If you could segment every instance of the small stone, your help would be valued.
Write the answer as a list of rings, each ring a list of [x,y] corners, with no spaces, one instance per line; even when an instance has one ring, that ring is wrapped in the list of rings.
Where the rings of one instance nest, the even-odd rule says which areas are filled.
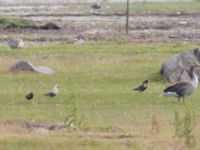
[[[21,48],[25,47],[24,46],[24,43],[22,39],[13,39],[9,41],[8,44],[12,49]]]

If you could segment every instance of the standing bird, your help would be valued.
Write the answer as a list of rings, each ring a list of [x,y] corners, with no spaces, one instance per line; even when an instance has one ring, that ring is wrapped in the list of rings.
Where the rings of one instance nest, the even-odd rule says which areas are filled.
[[[57,84],[56,84],[53,89],[49,92],[44,94],[46,96],[54,97],[55,96],[58,94],[58,88]]]
[[[101,4],[99,3],[95,3],[91,6],[93,9],[97,9],[96,10],[101,8]]]
[[[136,88],[134,89],[132,89],[140,92],[146,91],[145,90],[147,89],[148,81],[149,80],[144,80],[146,81],[142,81],[144,82]]]
[[[33,98],[34,94],[31,92],[29,93],[24,97],[28,100],[31,100]]]
[[[196,74],[194,72],[194,68],[196,67],[200,67],[200,64],[195,64],[191,66],[189,70],[189,75],[190,79],[189,80],[185,80],[181,81],[178,82],[173,85],[170,86],[163,90],[164,94],[162,95],[167,96],[172,96],[177,97],[180,102],[183,102],[185,97],[185,96],[189,96],[190,95],[197,89],[198,83],[198,78]]]

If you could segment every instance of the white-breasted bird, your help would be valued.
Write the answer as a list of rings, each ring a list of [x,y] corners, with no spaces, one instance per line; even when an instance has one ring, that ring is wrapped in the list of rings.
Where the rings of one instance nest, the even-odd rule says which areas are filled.
[[[177,97],[180,102],[183,102],[185,97],[190,95],[197,89],[198,83],[198,78],[196,74],[194,72],[194,68],[196,67],[200,67],[200,64],[195,64],[191,66],[189,70],[189,75],[190,79],[188,80],[186,80],[180,81],[168,87],[163,90],[164,94],[162,95],[167,96],[172,96]]]
[[[145,90],[147,89],[148,81],[149,80],[144,80],[146,81],[142,81],[144,82],[136,88],[132,89],[140,92],[146,91]]]
[[[58,85],[56,84],[50,92],[43,94],[46,96],[55,97],[58,93]]]

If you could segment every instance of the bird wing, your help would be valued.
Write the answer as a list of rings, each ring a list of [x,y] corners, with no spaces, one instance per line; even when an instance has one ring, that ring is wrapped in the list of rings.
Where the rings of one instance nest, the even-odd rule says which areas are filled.
[[[143,90],[147,89],[148,80],[144,80],[146,81],[142,81],[144,82],[136,88],[132,89],[134,90],[136,90],[145,91]]]
[[[179,96],[183,96],[188,94],[188,91],[190,94],[190,88],[191,84],[187,81],[182,81],[175,83],[175,84],[170,86],[163,90],[165,93],[170,92],[174,92],[178,94]]]
[[[29,99],[29,95],[24,96],[28,99]]]
[[[139,85],[138,87],[134,88],[134,90],[140,90],[141,89],[143,85]]]

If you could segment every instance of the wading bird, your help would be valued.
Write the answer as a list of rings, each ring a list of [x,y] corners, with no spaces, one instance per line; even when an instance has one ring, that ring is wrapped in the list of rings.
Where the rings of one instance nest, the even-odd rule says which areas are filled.
[[[32,92],[28,93],[25,97],[27,100],[31,100],[33,97],[34,96]]]
[[[177,97],[180,102],[184,102],[184,100],[185,96],[189,96],[190,95],[197,89],[198,83],[198,78],[196,74],[194,72],[194,68],[196,67],[200,67],[200,64],[195,64],[191,66],[189,70],[189,75],[190,79],[189,80],[185,80],[181,81],[178,82],[173,85],[170,86],[163,90],[164,94],[162,95],[167,96],[172,96]]]
[[[140,92],[146,91],[145,90],[147,89],[148,81],[149,80],[144,80],[146,81],[142,81],[144,82],[136,88],[132,89]]]
[[[58,86],[56,84],[53,89],[49,92],[44,94],[46,96],[54,97],[55,96],[58,94]]]

